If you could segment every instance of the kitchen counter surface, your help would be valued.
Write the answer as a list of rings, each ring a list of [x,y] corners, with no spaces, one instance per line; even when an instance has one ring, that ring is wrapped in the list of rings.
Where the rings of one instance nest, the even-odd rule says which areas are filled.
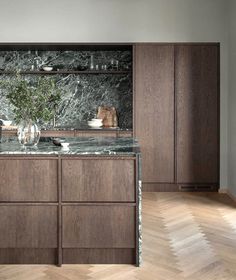
[[[0,155],[52,155],[106,155],[129,156],[134,156],[140,153],[140,148],[138,142],[133,138],[123,138],[107,137],[99,138],[101,137],[88,138],[83,137],[63,138],[65,141],[70,143],[69,148],[64,148],[59,146],[55,146],[52,142],[52,138],[42,138],[38,145],[33,147],[25,147],[19,144],[15,137],[7,138],[3,138],[0,144]]]

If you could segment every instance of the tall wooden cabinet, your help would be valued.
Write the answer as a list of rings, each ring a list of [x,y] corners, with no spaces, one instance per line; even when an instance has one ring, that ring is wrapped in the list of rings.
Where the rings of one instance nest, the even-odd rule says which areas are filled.
[[[137,44],[134,48],[134,134],[140,141],[142,153],[142,167],[143,189],[147,191],[187,190],[214,190],[218,188],[219,182],[219,44]]]
[[[218,113],[218,47],[215,45],[184,45],[175,47],[175,83],[176,105],[177,131],[176,139],[177,167],[177,183],[218,183],[218,167],[219,163],[218,158],[219,154]]]
[[[174,93],[174,46],[168,45],[143,44],[136,45],[134,54],[135,58],[135,63],[134,78],[135,82],[134,113],[135,117],[134,122],[134,133],[136,138],[138,138],[142,148],[142,179],[144,183],[163,182],[174,182]]]

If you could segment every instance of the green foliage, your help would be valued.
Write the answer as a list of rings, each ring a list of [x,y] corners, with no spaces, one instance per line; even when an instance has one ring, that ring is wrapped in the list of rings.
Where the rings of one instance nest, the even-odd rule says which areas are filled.
[[[38,78],[36,82],[33,83],[23,78],[18,74],[17,74],[15,79],[0,81],[0,86],[4,93],[5,92],[7,98],[14,107],[13,111],[15,115],[15,120],[17,124],[22,120],[31,120],[35,122],[42,121],[47,122],[53,119],[58,105],[61,99],[61,90],[57,88],[56,84],[54,79],[46,77],[42,77]]]

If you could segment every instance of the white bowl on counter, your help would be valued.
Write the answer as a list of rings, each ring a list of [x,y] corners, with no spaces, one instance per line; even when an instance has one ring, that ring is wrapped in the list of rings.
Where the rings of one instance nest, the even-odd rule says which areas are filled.
[[[99,128],[103,126],[103,124],[102,119],[93,119],[90,121],[88,121],[88,125],[91,127],[95,128]]]
[[[63,148],[68,148],[70,144],[71,143],[64,142],[62,142],[60,143]]]
[[[101,128],[102,126],[102,124],[100,124],[94,123],[89,121],[88,124],[90,127],[95,128]]]
[[[10,126],[12,123],[12,121],[7,120],[3,120],[1,119],[2,122],[4,126]]]

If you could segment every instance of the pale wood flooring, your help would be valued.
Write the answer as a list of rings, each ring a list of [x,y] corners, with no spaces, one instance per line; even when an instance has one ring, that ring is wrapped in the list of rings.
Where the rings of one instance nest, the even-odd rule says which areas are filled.
[[[60,268],[55,266],[19,265],[4,265],[0,266],[0,280],[87,280],[91,279],[102,280],[209,280],[236,280],[236,210],[235,205],[225,194],[219,194],[169,193],[143,193],[143,265],[139,268],[128,265],[65,265]]]

